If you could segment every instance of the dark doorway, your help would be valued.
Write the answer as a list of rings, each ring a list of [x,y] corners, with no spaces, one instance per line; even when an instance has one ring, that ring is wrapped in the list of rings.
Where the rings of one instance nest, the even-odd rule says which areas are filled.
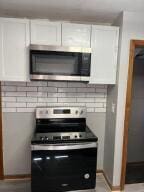
[[[130,114],[128,128],[128,139],[127,154],[126,175],[125,183],[127,184],[138,183],[143,183],[144,181],[144,45],[142,48],[141,46],[135,48],[134,60],[133,67],[132,84],[131,99]]]

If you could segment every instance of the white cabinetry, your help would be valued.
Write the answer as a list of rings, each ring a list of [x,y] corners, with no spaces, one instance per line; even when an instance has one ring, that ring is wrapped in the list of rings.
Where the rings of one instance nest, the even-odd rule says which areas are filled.
[[[90,83],[99,84],[115,84],[116,80],[117,62],[118,42],[119,33],[119,29],[118,27],[108,26],[92,26],[91,46],[92,47],[91,66],[91,70]]]
[[[78,24],[68,23],[63,23],[62,26],[62,45],[65,46],[72,46],[76,47],[74,46],[83,47],[90,47],[91,30],[91,25]]]
[[[46,20],[31,20],[30,24],[31,28],[31,44],[46,45],[61,45],[61,23],[57,22],[50,22]]]
[[[29,72],[28,73],[29,65],[29,59],[28,55],[29,49],[29,21],[26,19],[20,19],[4,18],[0,18],[0,80],[3,81],[27,81]]]

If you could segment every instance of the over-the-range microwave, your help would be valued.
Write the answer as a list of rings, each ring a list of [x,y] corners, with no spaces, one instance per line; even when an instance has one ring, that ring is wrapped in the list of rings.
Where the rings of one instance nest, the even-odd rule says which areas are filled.
[[[71,81],[89,81],[90,72],[91,58],[91,48],[70,47],[55,46],[39,45],[31,45],[30,48],[30,76],[31,80],[59,80],[64,81],[62,80]]]

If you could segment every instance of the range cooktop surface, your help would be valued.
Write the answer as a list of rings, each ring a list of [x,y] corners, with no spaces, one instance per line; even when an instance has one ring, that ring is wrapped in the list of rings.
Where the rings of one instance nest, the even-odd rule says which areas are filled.
[[[35,133],[35,134],[32,140],[32,144],[36,144],[57,143],[61,143],[78,142],[95,141],[99,140],[98,139],[88,127],[86,127],[86,130],[82,132],[56,132],[52,133],[54,132],[48,133]]]
[[[86,110],[85,108],[73,107],[69,108],[69,107],[57,107],[53,108],[37,108],[36,113],[36,128],[35,133],[32,140],[32,144],[54,143],[63,143],[76,142],[93,141],[97,141],[98,139],[88,127],[86,124]]]

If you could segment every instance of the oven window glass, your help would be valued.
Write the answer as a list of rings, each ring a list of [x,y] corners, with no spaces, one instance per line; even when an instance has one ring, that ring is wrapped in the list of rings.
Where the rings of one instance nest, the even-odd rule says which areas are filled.
[[[86,55],[82,53],[62,52],[46,51],[31,51],[31,74],[35,74],[54,75],[82,75],[80,74],[84,73],[84,75],[89,75],[89,59],[86,58],[88,58],[87,55]]]

